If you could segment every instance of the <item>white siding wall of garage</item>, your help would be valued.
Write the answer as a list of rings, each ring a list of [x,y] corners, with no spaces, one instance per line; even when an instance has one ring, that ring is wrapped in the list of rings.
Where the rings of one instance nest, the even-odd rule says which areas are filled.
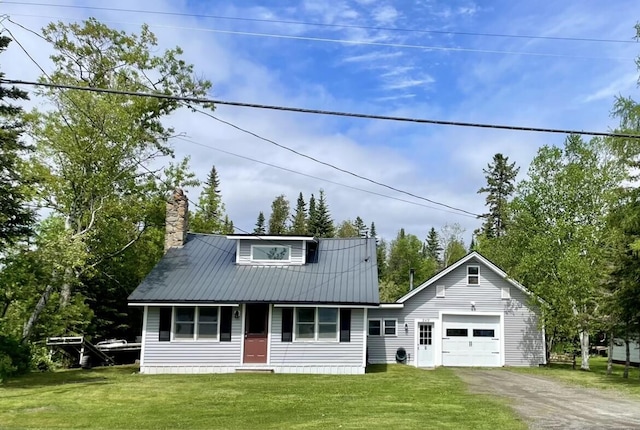
[[[616,339],[613,348],[612,359],[617,362],[626,362],[626,349],[625,342],[620,339]],[[632,340],[629,342],[630,356],[630,362],[637,365],[640,364],[640,343]]]
[[[243,316],[232,320],[232,336],[230,342],[210,341],[159,341],[159,307],[148,307],[144,328],[141,361],[141,372],[150,374],[159,373],[230,373],[242,368],[242,345],[244,341],[242,330]],[[342,374],[362,374],[365,370],[365,309],[352,309],[350,342],[281,342],[282,322],[282,308],[273,307],[270,332],[269,362],[259,367],[285,373],[319,373]]]
[[[477,259],[473,258],[406,301],[402,309],[369,309],[368,319],[394,318],[398,320],[397,337],[368,336],[368,359],[370,363],[394,363],[397,349],[403,347],[409,355],[408,364],[415,364],[415,320],[429,320],[434,322],[434,344],[442,342],[442,325],[440,319],[440,313],[453,314],[460,313],[471,314],[471,301],[475,302],[475,310],[479,315],[483,313],[504,313],[503,352],[505,366],[536,366],[544,362],[544,342],[536,313],[529,308],[529,297],[490,269]],[[467,285],[467,265],[480,265],[480,285]],[[436,297],[436,285],[445,285],[445,297]],[[509,286],[511,299],[502,299],[502,286]],[[436,348],[436,354],[441,354],[443,350]],[[436,363],[442,362],[436,357]]]

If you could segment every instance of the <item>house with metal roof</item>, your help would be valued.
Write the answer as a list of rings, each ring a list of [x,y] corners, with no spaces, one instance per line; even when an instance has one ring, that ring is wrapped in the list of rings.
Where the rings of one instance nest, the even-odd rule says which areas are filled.
[[[241,371],[259,371],[300,373],[363,374],[368,363],[405,363],[419,367],[454,366],[536,366],[545,362],[545,339],[535,301],[527,290],[479,253],[473,252],[421,284],[393,303],[379,303],[375,238],[321,239],[304,236],[211,235],[188,233],[188,200],[181,192],[176,192],[167,204],[166,254],[129,297],[129,305],[144,307],[140,367],[141,373],[225,373]]]
[[[367,337],[366,329],[368,309],[379,305],[375,239],[360,238],[346,239],[319,239],[303,236],[210,235],[188,233],[188,202],[185,195],[177,191],[167,204],[166,254],[128,299],[131,306],[140,306],[144,308],[140,368],[141,373],[224,373],[248,370],[294,373],[318,373],[355,374],[364,373],[366,365]]]

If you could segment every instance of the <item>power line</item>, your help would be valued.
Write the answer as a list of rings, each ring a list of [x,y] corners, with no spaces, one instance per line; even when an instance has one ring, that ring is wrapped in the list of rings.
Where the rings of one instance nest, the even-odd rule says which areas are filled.
[[[198,98],[171,95],[156,93],[148,93],[73,85],[48,83],[1,78],[0,82],[19,85],[38,86],[113,94],[131,96],[150,97],[180,101],[199,104],[213,104],[262,109],[291,112],[367,119],[382,120],[438,125],[518,131],[535,132],[557,134],[574,134],[592,136],[636,139],[640,139],[640,135],[635,134],[567,129],[520,126],[441,120],[381,115],[358,113],[352,112],[324,110],[252,103],[221,100],[220,99]]]
[[[44,6],[62,8],[80,9],[145,14],[213,19],[222,20],[251,22],[285,24],[329,28],[360,29],[382,31],[393,31],[407,33],[452,35],[482,37],[545,40],[608,43],[638,43],[632,40],[552,36],[528,35],[493,33],[471,32],[440,30],[430,30],[410,28],[375,26],[327,23],[292,20],[257,18],[224,16],[220,15],[200,14],[147,10],[90,6],[68,5],[31,2],[3,1],[4,4],[31,6]]]
[[[489,54],[529,56],[577,59],[599,60],[632,61],[635,59],[623,57],[608,57],[585,55],[575,55],[520,51],[511,51],[484,49],[412,44],[370,41],[366,40],[338,39],[318,37],[241,31],[214,29],[198,27],[191,27],[171,25],[153,24],[148,24],[149,27],[184,30],[255,37],[266,37],[270,38],[344,44],[406,49],[415,49],[427,51],[460,52],[465,52]],[[35,14],[25,14],[17,13],[13,16],[36,17],[52,19],[66,19],[66,17],[61,17]],[[112,23],[138,26],[143,24],[132,22],[113,20],[100,20],[104,23]]]
[[[478,218],[475,216],[452,211],[442,208],[425,204],[392,196],[361,188],[356,187],[305,173],[295,170],[259,160],[238,154],[198,142],[182,137],[175,137],[177,139],[196,145],[236,157],[281,170],[321,181],[347,188],[366,193],[422,207],[467,217]]]

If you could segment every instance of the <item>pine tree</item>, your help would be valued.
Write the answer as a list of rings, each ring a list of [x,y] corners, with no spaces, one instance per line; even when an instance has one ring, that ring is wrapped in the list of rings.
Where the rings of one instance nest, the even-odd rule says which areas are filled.
[[[233,234],[235,230],[234,226],[233,221],[229,219],[228,215],[225,215],[222,232],[224,234]]]
[[[358,233],[359,237],[368,237],[368,233],[366,225],[361,218],[361,217],[357,216],[354,222],[354,226]]]
[[[375,224],[374,222],[371,223],[370,232],[370,237],[375,238],[377,243],[378,241],[377,234]]]
[[[268,235],[283,235],[287,233],[287,226],[286,224],[289,217],[289,213],[290,209],[289,202],[284,195],[279,195],[272,203],[272,210],[268,224]]]
[[[308,230],[307,225],[307,217],[306,204],[302,192],[300,192],[297,201],[295,212],[292,218],[291,233],[298,235],[306,235]]]
[[[206,233],[227,234],[228,226],[227,222],[228,218],[224,213],[225,209],[220,190],[220,182],[216,168],[213,165],[206,181],[199,199],[198,209],[192,218],[190,225],[190,230],[197,233]]]
[[[257,219],[256,226],[254,229],[253,234],[260,235],[264,235],[266,234],[265,225],[265,219],[264,215],[262,211],[260,211]]]
[[[311,196],[309,202],[309,206],[307,226],[307,233],[315,237],[317,233],[317,223],[318,225],[317,216],[316,201],[313,193]]]
[[[334,237],[334,225],[330,215],[329,209],[325,197],[324,190],[321,189],[319,199],[317,204],[316,213],[316,231],[314,236],[323,238],[327,238]]]
[[[443,262],[441,257],[443,249],[440,244],[440,239],[436,230],[432,227],[429,231],[427,236],[426,241],[424,248],[424,254],[425,258],[429,258],[434,260],[437,264],[439,268]]]
[[[358,231],[355,227],[355,224],[349,220],[346,220],[341,223],[335,227],[335,237],[342,238],[351,238],[360,237]]]
[[[515,163],[508,164],[508,157],[503,156],[500,152],[493,156],[493,162],[488,164],[488,169],[483,169],[487,182],[487,186],[480,188],[477,193],[487,193],[486,202],[488,209],[488,213],[484,214],[485,221],[482,227],[482,233],[488,238],[503,236],[506,230],[507,216],[507,207],[508,199],[513,193],[515,189],[514,182],[520,168],[515,167]]]
[[[24,187],[25,182],[18,170],[20,162],[20,154],[28,150],[27,146],[20,142],[19,138],[23,129],[21,118],[23,109],[9,104],[8,100],[28,100],[27,93],[15,87],[6,87],[0,86],[0,140],[0,249],[26,235],[31,231],[30,227],[34,219],[33,212],[25,207],[26,199]],[[5,51],[11,39],[5,36],[0,36],[0,53]],[[0,73],[0,78],[4,78],[4,73]]]

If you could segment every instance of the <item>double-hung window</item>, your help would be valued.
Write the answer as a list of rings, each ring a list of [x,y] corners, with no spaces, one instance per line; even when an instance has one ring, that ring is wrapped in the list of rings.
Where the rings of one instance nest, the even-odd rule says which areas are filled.
[[[173,338],[177,340],[196,340],[200,339],[207,340],[213,340],[218,339],[219,325],[219,307],[175,307],[174,316],[174,323]]]
[[[295,340],[304,341],[337,341],[339,332],[339,317],[340,313],[337,308],[295,308]]]
[[[467,266],[467,284],[470,285],[479,285],[479,266],[475,265],[471,266]]]
[[[368,336],[397,336],[397,319],[369,319],[368,322]]]

